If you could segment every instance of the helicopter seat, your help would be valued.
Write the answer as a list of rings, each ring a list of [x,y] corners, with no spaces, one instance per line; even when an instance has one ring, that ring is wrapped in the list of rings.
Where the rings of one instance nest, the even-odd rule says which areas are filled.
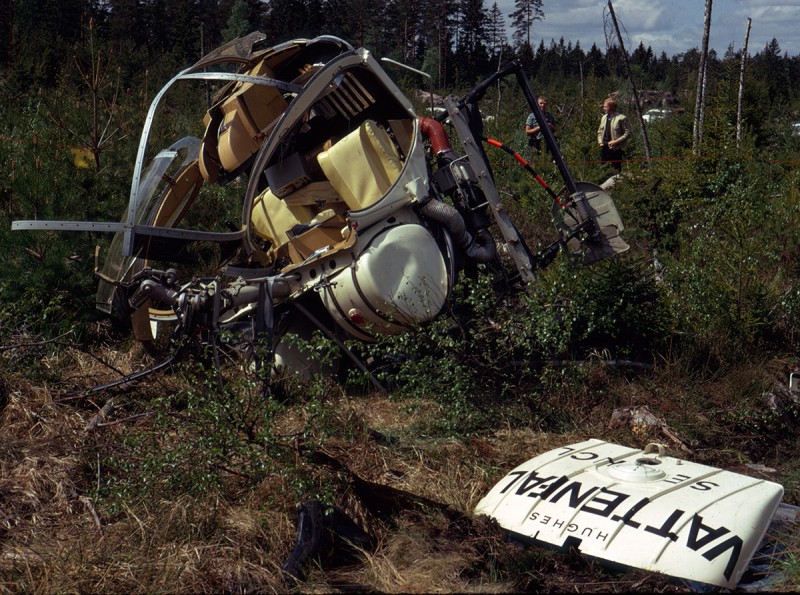
[[[403,165],[396,147],[389,134],[373,120],[367,120],[327,150],[319,153],[317,160],[323,172],[350,210],[361,210],[373,204],[385,195],[400,175]]]
[[[274,249],[288,242],[290,238],[289,233],[296,226],[309,222],[316,214],[310,206],[302,205],[291,205],[279,199],[271,190],[267,189],[254,200],[251,220],[256,234],[270,242]]]
[[[255,199],[251,215],[251,222],[256,235],[270,242],[267,254],[268,260],[274,260],[279,253],[287,254],[294,264],[298,264],[304,260],[315,250],[323,246],[331,245],[346,239],[343,230],[347,229],[345,216],[347,206],[341,201],[320,201],[315,204],[303,204],[303,196],[297,203],[279,198],[268,188]]]
[[[232,86],[231,90],[220,103],[212,107],[206,115],[205,122],[207,126],[201,151],[201,169],[207,181],[214,182],[223,170],[230,173],[237,172],[260,148],[272,127],[288,105],[281,92],[273,87],[247,82],[239,82]],[[272,71],[263,60],[244,74],[255,76],[273,77]]]

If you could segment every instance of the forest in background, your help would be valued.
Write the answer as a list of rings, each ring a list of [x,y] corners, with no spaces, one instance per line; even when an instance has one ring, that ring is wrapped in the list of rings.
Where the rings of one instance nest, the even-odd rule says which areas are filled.
[[[164,77],[198,60],[201,55],[229,40],[254,30],[265,32],[267,44],[322,34],[333,35],[431,74],[437,88],[457,88],[479,82],[511,59],[518,58],[538,85],[569,85],[571,93],[577,90],[576,82],[590,78],[625,77],[620,46],[584,48],[579,40],[539,39],[535,32],[548,7],[542,0],[517,0],[514,13],[504,16],[496,4],[483,0],[384,0],[376,3],[363,0],[181,0],[166,2],[155,0],[38,0],[27,2],[4,0],[0,3],[0,71],[9,97],[56,85],[92,22],[94,38],[114,60],[123,90],[143,85],[144,77]],[[789,56],[780,50],[780,40],[774,39],[766,47],[749,49],[746,107],[751,125],[758,126],[761,120],[798,112],[800,56]],[[640,88],[674,92],[694,87],[701,43],[673,56],[655,54],[651,48],[628,38],[626,42],[633,74]],[[712,49],[709,56],[709,80],[716,80],[732,61],[738,63],[741,48],[728,47],[722,56]],[[507,30],[505,16],[512,17],[511,30]],[[598,13],[598,28],[602,28],[602,15]]]
[[[539,452],[591,436],[638,446],[658,440],[682,457],[782,483],[789,504],[800,504],[800,402],[786,387],[789,373],[800,367],[800,171],[791,123],[800,118],[798,57],[784,56],[777,39],[748,56],[744,91],[744,137],[736,144],[736,124],[740,58],[735,48],[709,57],[705,130],[699,152],[693,152],[692,118],[699,60],[697,48],[669,57],[634,43],[630,58],[635,79],[653,106],[667,102],[674,115],[648,126],[653,159],[645,160],[637,122],[624,177],[612,191],[632,250],[620,257],[578,270],[558,260],[525,295],[499,295],[485,278],[459,287],[459,296],[475,314],[470,325],[450,312],[422,331],[392,338],[374,349],[405,356],[384,381],[393,388],[389,397],[370,393],[363,378],[340,385],[322,377],[305,386],[288,380],[263,400],[233,364],[223,369],[224,387],[203,367],[188,365],[112,393],[71,400],[64,396],[153,364],[155,359],[95,312],[92,253],[109,239],[94,233],[10,232],[10,221],[24,218],[117,221],[125,208],[139,135],[151,98],[167,80],[211,49],[241,33],[262,29],[273,43],[299,36],[331,34],[432,74],[436,93],[457,95],[513,56],[524,63],[536,92],[549,96],[563,152],[576,178],[599,183],[610,174],[597,160],[595,134],[603,98],[615,93],[625,113],[633,114],[632,92],[616,48],[581,48],[577,40],[537,40],[512,31],[510,46],[487,24],[483,2],[395,2],[1,1],[0,158],[0,235],[5,257],[0,276],[0,424],[0,576],[20,591],[286,591],[278,569],[293,545],[297,502],[316,499],[342,507],[369,527],[378,545],[342,571],[315,565],[299,591],[357,588],[386,591],[679,590],[658,578],[612,574],[574,558],[512,548],[489,528],[467,520],[480,497],[509,469]],[[541,188],[503,156],[492,155],[495,174],[518,226],[534,248],[554,233]],[[489,134],[524,152],[522,127],[528,106],[511,87],[490,88],[481,104]],[[791,556],[774,561],[786,580],[772,587],[795,591],[800,573],[794,537],[784,538]],[[355,496],[365,483],[403,490],[405,499],[388,508]],[[175,121],[196,115],[195,96],[175,97]],[[411,98],[418,92],[419,80],[390,71]],[[550,163],[534,164],[551,183],[558,182]],[[630,424],[613,414],[627,411]]]
[[[17,2],[3,0],[0,4],[0,97],[5,108],[0,116],[0,156],[9,173],[0,180],[0,200],[5,222],[18,218],[116,220],[124,207],[140,128],[153,95],[167,80],[221,43],[256,29],[266,32],[266,43],[278,43],[297,36],[331,34],[431,74],[435,92],[457,94],[490,74],[508,60],[517,59],[527,68],[535,93],[547,95],[559,126],[559,140],[578,177],[600,183],[603,169],[596,167],[595,126],[604,97],[618,95],[622,111],[636,121],[632,90],[619,47],[581,49],[580,41],[533,41],[537,22],[547,8],[538,0],[518,1],[509,44],[495,5],[489,8],[483,0],[463,0],[450,3],[393,1],[370,3],[335,1],[180,0],[173,2],[130,0],[85,0]],[[786,56],[775,39],[746,59],[741,115],[745,137],[734,151],[741,55],[732,47],[721,57],[711,50],[706,66],[708,84],[705,156],[718,168],[721,153],[737,161],[755,155],[774,164],[793,159],[797,144],[791,124],[800,117],[800,56]],[[629,68],[639,90],[643,111],[652,107],[671,108],[676,118],[651,130],[654,160],[684,160],[696,152],[685,137],[695,103],[700,55],[696,47],[670,57],[633,43]],[[9,233],[6,225],[2,233],[9,246],[20,245],[24,257],[10,259],[24,268],[32,283],[11,293],[40,291],[70,302],[87,280],[81,273],[65,274],[65,267],[85,252],[77,243],[103,242],[97,237],[59,239],[58,246],[49,240]],[[497,88],[481,103],[484,114],[498,117],[490,131],[522,153],[527,150],[522,129],[527,110],[513,89]],[[416,76],[397,69],[392,74],[412,98],[429,89]],[[627,157],[635,161],[646,157],[638,123]],[[1,272],[0,279],[19,279],[16,264]],[[672,171],[653,183],[671,184]],[[674,222],[650,221],[648,225],[664,228]]]

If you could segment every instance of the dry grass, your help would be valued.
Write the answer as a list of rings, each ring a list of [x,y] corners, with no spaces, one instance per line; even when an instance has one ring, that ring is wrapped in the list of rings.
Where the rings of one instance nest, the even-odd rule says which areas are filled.
[[[328,434],[311,459],[297,462],[312,483],[329,483],[337,505],[373,536],[375,545],[342,564],[328,557],[310,565],[305,579],[292,589],[308,593],[357,590],[405,593],[550,591],[603,592],[682,590],[662,577],[644,573],[613,574],[576,556],[507,544],[496,525],[470,514],[481,497],[511,468],[541,452],[594,436],[642,445],[657,436],[639,435],[627,427],[608,429],[608,415],[613,407],[646,405],[687,431],[708,411],[678,393],[685,387],[657,376],[630,380],[595,371],[582,390],[570,388],[569,407],[584,408],[578,415],[588,423],[582,433],[544,433],[531,427],[505,427],[470,438],[422,437],[413,430],[442,412],[436,401],[405,403],[378,394],[355,399],[333,392],[326,396]],[[124,406],[113,413],[111,423],[87,431],[87,424],[107,400],[107,396],[59,402],[64,387],[88,386],[115,377],[109,366],[80,351],[66,350],[46,361],[52,372],[63,371],[65,385],[55,388],[4,371],[5,400],[0,425],[0,592],[288,592],[281,568],[296,542],[296,500],[281,474],[272,474],[250,489],[192,497],[182,493],[167,500],[123,501],[123,506],[112,511],[104,501],[92,501],[98,471],[96,461],[103,449],[115,448],[118,430],[148,421],[127,421]],[[288,436],[308,430],[311,417],[301,403],[290,404],[275,421],[274,429]],[[103,355],[122,373],[133,371],[143,364],[144,356],[135,349]],[[741,376],[700,387],[711,407]],[[152,394],[173,389],[167,375],[135,390]],[[114,401],[126,402],[125,388]],[[605,400],[595,397],[601,389]]]

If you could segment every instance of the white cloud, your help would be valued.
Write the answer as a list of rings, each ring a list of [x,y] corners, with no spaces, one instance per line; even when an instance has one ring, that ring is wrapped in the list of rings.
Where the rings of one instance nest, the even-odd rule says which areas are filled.
[[[746,20],[750,16],[752,23],[748,48],[751,54],[760,51],[774,38],[778,39],[783,51],[792,56],[800,55],[800,37],[795,33],[800,20],[800,0],[716,0],[712,5],[710,46],[722,56],[730,44],[738,50],[743,43]],[[703,33],[705,2],[700,0],[612,0],[615,13],[623,31],[626,46],[637,47],[640,42],[650,46],[658,56],[663,50],[672,55],[700,47]],[[588,49],[594,42],[603,50],[606,44],[604,17],[608,14],[608,0],[543,0],[545,19],[535,23],[533,32],[536,40],[544,39],[546,46],[551,40],[580,41],[583,48]],[[513,11],[514,0],[498,0],[498,5],[506,16]],[[510,23],[506,30],[511,35]]]

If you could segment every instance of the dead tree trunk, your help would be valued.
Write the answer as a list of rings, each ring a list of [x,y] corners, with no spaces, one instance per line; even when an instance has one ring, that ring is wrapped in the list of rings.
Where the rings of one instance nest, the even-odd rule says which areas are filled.
[[[695,106],[693,136],[694,144],[693,151],[695,155],[699,155],[703,134],[703,126],[705,103],[706,77],[708,48],[710,32],[712,4],[712,0],[706,0],[704,25],[704,29],[698,74],[696,102]]]
[[[645,156],[649,165],[651,155],[650,146],[645,124],[642,115],[638,93],[625,48],[611,0],[608,0],[608,5],[609,11],[620,47],[627,73],[631,84],[635,107],[639,119],[645,151]]]
[[[744,85],[749,36],[751,24],[751,18],[747,18],[746,28],[741,57],[739,86],[738,97],[737,117],[736,140],[736,144],[738,150],[742,134],[742,109]]]

